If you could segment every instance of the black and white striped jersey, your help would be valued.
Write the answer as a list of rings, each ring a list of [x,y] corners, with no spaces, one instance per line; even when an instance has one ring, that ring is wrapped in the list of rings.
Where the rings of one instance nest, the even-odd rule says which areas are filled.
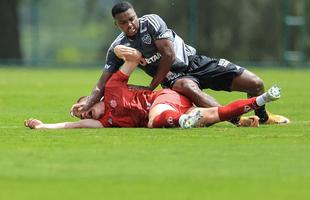
[[[154,76],[157,70],[161,56],[157,50],[155,46],[154,41],[160,39],[168,39],[173,42],[176,58],[171,69],[172,72],[182,71],[188,67],[189,62],[188,57],[196,54],[196,50],[192,47],[185,44],[183,40],[174,32],[168,28],[165,22],[159,16],[154,14],[145,15],[139,18],[139,30],[134,39],[130,39],[122,32],[114,41],[111,45],[107,53],[106,60],[106,64],[103,70],[110,72],[114,72],[118,70],[123,63],[123,60],[119,59],[114,53],[114,47],[121,44],[127,46],[137,49],[141,52],[147,63],[147,66],[139,66],[151,76]]]

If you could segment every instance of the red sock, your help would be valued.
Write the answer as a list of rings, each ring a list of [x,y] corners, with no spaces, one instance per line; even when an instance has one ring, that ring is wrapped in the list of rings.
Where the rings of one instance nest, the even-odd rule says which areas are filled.
[[[153,128],[170,127],[175,127],[179,126],[179,125],[178,121],[181,115],[182,114],[176,111],[170,110],[169,110],[162,112],[162,113],[154,118],[153,123]]]
[[[253,97],[253,98],[242,100],[238,100],[231,103],[225,106],[219,107],[218,110],[219,117],[221,121],[224,121],[229,120],[233,118],[241,116],[241,115],[246,113],[253,109],[258,109],[259,107],[256,103],[256,97]]]

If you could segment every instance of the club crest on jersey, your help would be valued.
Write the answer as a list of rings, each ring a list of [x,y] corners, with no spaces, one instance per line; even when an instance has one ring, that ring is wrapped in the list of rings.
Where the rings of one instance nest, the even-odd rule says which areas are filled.
[[[151,44],[151,37],[148,33],[146,34],[142,37],[142,41],[146,44]]]
[[[116,108],[117,106],[117,102],[115,100],[111,100],[110,102],[110,106],[113,108]]]

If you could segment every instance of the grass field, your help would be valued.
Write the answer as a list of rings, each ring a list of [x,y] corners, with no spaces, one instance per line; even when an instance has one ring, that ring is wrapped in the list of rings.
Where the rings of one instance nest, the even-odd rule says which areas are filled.
[[[268,106],[270,111],[285,115],[291,119],[291,124],[286,126],[261,126],[257,128],[236,128],[225,122],[212,127],[188,130],[174,129],[129,129],[125,128],[64,130],[29,130],[23,126],[23,120],[34,116],[47,122],[70,121],[76,120],[69,116],[69,109],[77,97],[89,93],[100,75],[100,69],[69,69],[51,68],[45,69],[9,68],[1,67],[0,72],[0,200],[92,199],[157,200],[161,199],[178,200],[206,199],[213,200],[221,199],[252,200],[268,199],[273,200],[310,199],[310,105],[309,101],[310,70],[254,68],[252,70],[265,80],[267,88],[275,82],[282,87],[282,99]],[[211,92],[223,104],[245,96],[239,93]],[[130,82],[138,84],[147,84],[149,80],[142,72],[137,71]]]

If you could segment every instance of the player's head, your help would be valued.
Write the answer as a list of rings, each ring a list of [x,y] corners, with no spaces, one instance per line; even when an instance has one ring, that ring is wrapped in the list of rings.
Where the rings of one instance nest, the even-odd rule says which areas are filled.
[[[132,37],[136,35],[139,29],[139,21],[136,13],[132,5],[128,2],[124,1],[125,2],[121,2],[114,5],[112,9],[112,15],[115,21],[115,23],[128,37]]]
[[[104,115],[105,111],[105,106],[103,101],[99,101],[98,103],[93,106],[88,110],[87,111],[82,113],[81,116],[82,119],[94,119],[98,120],[100,117]]]
[[[104,114],[105,110],[105,106],[103,101],[101,101],[99,102],[93,106],[88,110],[85,112],[79,113],[75,115],[77,117],[81,119],[98,119]],[[77,101],[77,103],[82,103],[87,101],[88,96],[81,96]]]

